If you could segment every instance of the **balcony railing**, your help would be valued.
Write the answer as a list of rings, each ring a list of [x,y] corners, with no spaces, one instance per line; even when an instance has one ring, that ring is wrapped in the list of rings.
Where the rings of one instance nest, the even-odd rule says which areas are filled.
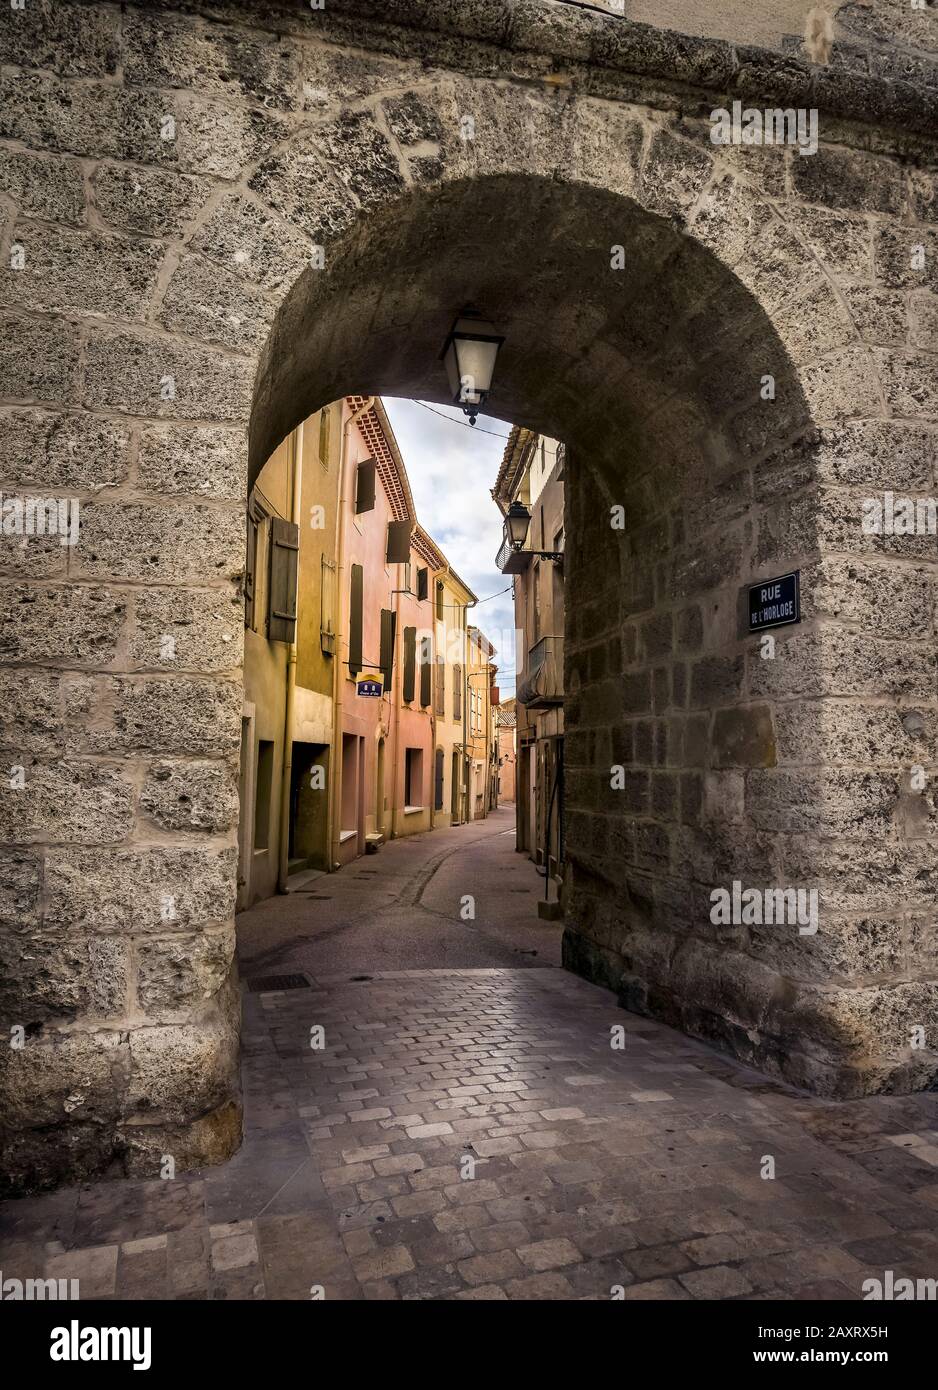
[[[529,708],[546,708],[563,702],[563,678],[564,640],[562,636],[544,636],[529,649],[526,663],[518,682],[517,695],[518,701]]]
[[[530,561],[531,556],[529,552],[513,549],[506,537],[503,542],[495,561],[497,567],[502,574],[517,574],[523,572]]]

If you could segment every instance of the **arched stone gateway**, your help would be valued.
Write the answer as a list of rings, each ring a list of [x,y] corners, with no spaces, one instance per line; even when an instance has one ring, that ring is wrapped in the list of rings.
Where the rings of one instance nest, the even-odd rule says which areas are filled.
[[[23,1044],[2,1049],[5,1166],[16,1186],[105,1171],[147,1173],[222,1159],[238,1144],[237,989],[233,971],[244,505],[247,483],[288,429],[328,400],[359,391],[447,399],[438,351],[455,311],[472,300],[505,332],[492,411],[568,442],[567,827],[571,877],[566,962],[642,1009],[818,1092],[841,1096],[933,1086],[936,1073],[934,535],[865,534],[861,503],[884,492],[925,497],[936,486],[938,249],[931,92],[720,43],[680,38],[545,0],[460,6],[331,0],[325,12],[297,5],[31,6],[2,20],[3,102],[0,111],[3,337],[3,496],[78,498],[80,543],[3,534],[0,646],[5,776],[2,791],[3,1031]],[[713,145],[709,113],[743,105],[819,108],[819,151]],[[712,892],[740,886],[818,891],[818,929],[711,921]],[[745,628],[746,585],[800,569],[804,622],[778,630],[774,654]]]

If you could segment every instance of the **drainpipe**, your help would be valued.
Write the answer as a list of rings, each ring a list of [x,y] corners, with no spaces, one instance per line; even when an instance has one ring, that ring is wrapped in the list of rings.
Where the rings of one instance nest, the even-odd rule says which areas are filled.
[[[283,746],[278,854],[278,893],[286,893],[289,868],[289,839],[292,772],[292,750],[295,704],[297,653],[297,629],[299,621],[299,569],[300,553],[297,549],[297,597],[293,639],[289,645],[287,655]],[[298,525],[301,506],[303,440],[303,422],[296,427],[293,438],[293,469],[290,522]]]
[[[341,843],[341,830],[339,810],[342,792],[342,715],[344,682],[342,675],[342,645],[345,634],[343,630],[346,515],[346,478],[349,429],[364,415],[372,409],[376,398],[370,395],[365,403],[350,415],[343,428],[340,452],[336,527],[336,646],[333,663],[333,735],[327,810],[330,839],[329,852],[329,871],[339,868],[339,851]]]

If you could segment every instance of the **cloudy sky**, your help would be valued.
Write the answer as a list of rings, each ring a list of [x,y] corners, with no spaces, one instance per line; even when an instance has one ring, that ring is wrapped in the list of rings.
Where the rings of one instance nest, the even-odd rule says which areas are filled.
[[[514,619],[510,577],[503,576],[494,565],[502,540],[502,516],[490,494],[500,464],[510,426],[503,421],[480,415],[475,427],[469,427],[461,410],[434,405],[431,409],[415,401],[382,397],[408,471],[419,521],[439,545],[458,574],[483,602],[469,612],[469,622],[481,628],[499,650],[497,682],[503,699],[515,694]]]

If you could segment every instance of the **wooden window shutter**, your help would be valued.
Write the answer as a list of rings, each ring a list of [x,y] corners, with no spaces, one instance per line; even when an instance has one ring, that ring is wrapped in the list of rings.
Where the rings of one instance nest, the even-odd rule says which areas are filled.
[[[370,458],[359,463],[357,467],[356,480],[356,497],[355,510],[357,514],[373,510],[375,505],[375,491],[376,465],[374,459]]]
[[[386,692],[391,689],[394,657],[394,650],[396,631],[396,612],[381,609],[380,656],[379,660],[384,679],[384,687]]]
[[[245,611],[245,626],[251,630],[254,625],[254,615],[256,580],[257,548],[258,550],[257,522],[249,508],[247,516],[247,533],[244,587]]]
[[[435,778],[434,805],[436,810],[442,811],[443,805],[444,763],[444,750],[437,747],[435,757]]]
[[[388,523],[387,553],[386,558],[388,564],[397,563],[408,563],[410,556],[410,541],[412,530],[412,522],[406,521],[392,521]]]
[[[320,642],[322,653],[335,654],[335,604],[336,570],[335,563],[324,554],[321,558],[321,633]]]
[[[457,664],[454,668],[453,711],[453,718],[459,721],[462,717],[462,697],[463,669],[461,665]]]
[[[418,600],[425,600],[428,595],[428,571],[426,567],[417,569],[417,591],[416,596]]]
[[[274,641],[292,642],[295,636],[299,529],[297,525],[272,516],[270,527],[270,579],[268,617],[268,639]]]
[[[405,627],[404,632],[404,654],[403,687],[402,698],[405,703],[413,701],[415,693],[416,643],[416,629],[412,627]]]
[[[350,574],[349,658],[348,663],[350,672],[354,678],[362,669],[363,664],[362,645],[363,612],[363,566],[352,564]]]
[[[320,422],[318,452],[320,462],[323,468],[328,469],[329,465],[330,423],[330,407],[323,407],[320,416]]]
[[[441,581],[436,583],[436,616],[439,621],[443,621],[444,615],[444,605],[443,601],[444,595],[444,587]]]
[[[438,655],[435,664],[435,677],[434,710],[438,716],[445,716],[445,663],[442,657]]]
[[[431,703],[431,681],[432,647],[430,636],[424,636],[421,640],[420,673],[420,703],[422,707],[429,707]]]

